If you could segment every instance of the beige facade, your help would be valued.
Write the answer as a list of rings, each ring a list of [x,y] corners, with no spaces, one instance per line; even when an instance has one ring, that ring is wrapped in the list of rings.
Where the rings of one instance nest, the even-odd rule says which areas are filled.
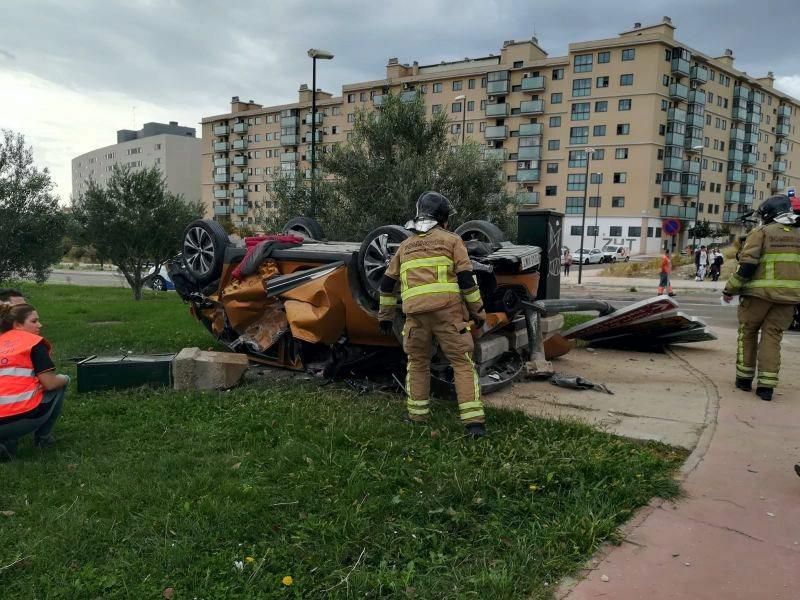
[[[736,69],[730,49],[714,58],[677,42],[672,23],[666,16],[660,24],[643,27],[639,24],[613,38],[570,44],[568,56],[550,58],[535,40],[505,41],[499,55],[427,66],[401,64],[390,58],[384,79],[345,85],[339,97],[318,90],[318,152],[325,152],[331,145],[345,141],[358,109],[379,110],[383,96],[390,92],[410,99],[420,93],[429,111],[445,111],[450,117],[454,145],[460,143],[462,135],[483,145],[486,156],[502,160],[508,189],[522,203],[565,212],[565,244],[574,249],[579,246],[584,195],[588,196],[585,246],[599,246],[611,241],[628,245],[633,253],[656,252],[662,247],[661,230],[665,219],[677,219],[683,230],[676,243],[686,244],[686,228],[699,218],[720,226],[735,223],[735,218],[774,193],[796,186],[800,176],[800,140],[796,132],[800,102],[773,88],[773,75],[756,79]],[[229,113],[203,118],[203,197],[213,215],[240,224],[252,223],[258,209],[270,209],[269,181],[278,173],[309,172],[311,90],[301,85],[298,103],[268,107],[234,98]]]
[[[195,129],[182,127],[173,122],[168,125],[149,123],[139,132],[123,130],[118,133],[118,143],[83,154],[72,160],[72,196],[76,197],[85,192],[91,179],[103,187],[107,183],[115,164],[126,165],[133,169],[158,167],[164,175],[168,189],[175,194],[182,194],[186,202],[195,202],[201,199],[201,159],[203,148],[201,140],[195,137]],[[176,133],[156,133],[162,131],[169,131],[174,129]]]

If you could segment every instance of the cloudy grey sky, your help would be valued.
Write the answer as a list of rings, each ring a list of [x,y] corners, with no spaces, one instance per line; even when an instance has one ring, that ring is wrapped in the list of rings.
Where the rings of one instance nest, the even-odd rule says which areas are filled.
[[[568,43],[613,36],[638,21],[648,25],[670,15],[680,41],[713,56],[733,48],[738,68],[758,76],[774,70],[779,88],[800,98],[800,21],[796,0],[637,0],[597,0],[583,3],[534,0],[284,0],[221,2],[201,0],[0,0],[0,127],[24,132],[38,162],[51,169],[63,202],[69,198],[71,157],[114,142],[116,129],[138,127],[144,122],[178,120],[183,124],[197,124],[202,117],[227,111],[232,94],[266,104],[295,101],[299,84],[310,83],[311,66],[305,50],[314,46],[333,51],[336,60],[320,64],[317,86],[338,94],[342,84],[383,77],[387,58],[397,56],[403,63],[418,60],[422,64],[498,52],[504,39],[525,39],[535,32],[542,47],[552,55],[565,55]]]

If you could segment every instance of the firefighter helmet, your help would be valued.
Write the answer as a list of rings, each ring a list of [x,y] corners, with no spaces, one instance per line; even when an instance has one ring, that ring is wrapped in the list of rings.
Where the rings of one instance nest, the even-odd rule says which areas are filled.
[[[797,217],[793,211],[791,202],[788,196],[784,195],[775,195],[766,200],[758,207],[757,212],[765,224],[776,222],[783,224],[790,225],[795,223]]]

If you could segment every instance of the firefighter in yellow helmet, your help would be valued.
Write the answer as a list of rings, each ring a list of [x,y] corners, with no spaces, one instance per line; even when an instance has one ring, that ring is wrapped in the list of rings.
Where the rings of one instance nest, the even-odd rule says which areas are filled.
[[[399,281],[403,312],[406,316],[403,343],[408,359],[406,383],[408,417],[417,423],[429,418],[430,360],[434,338],[453,368],[460,415],[470,437],[481,437],[486,434],[484,410],[481,399],[479,379],[472,360],[474,346],[469,321],[477,328],[481,327],[486,317],[477,283],[466,248],[460,237],[446,229],[451,210],[449,200],[439,193],[430,191],[422,194],[417,201],[417,215],[405,226],[415,234],[402,242],[389,264],[380,285],[380,326],[384,333],[390,334],[397,305],[396,290]]]
[[[731,276],[723,291],[723,300],[728,303],[737,294],[741,296],[738,312],[739,326],[737,343],[736,388],[748,391],[752,389],[752,381],[758,370],[756,394],[763,400],[772,400],[773,390],[777,385],[780,366],[780,347],[783,333],[792,323],[795,305],[800,303],[800,229],[794,226],[797,218],[793,212],[789,198],[781,195],[768,198],[757,210],[763,224],[750,232],[739,255],[738,271]]]

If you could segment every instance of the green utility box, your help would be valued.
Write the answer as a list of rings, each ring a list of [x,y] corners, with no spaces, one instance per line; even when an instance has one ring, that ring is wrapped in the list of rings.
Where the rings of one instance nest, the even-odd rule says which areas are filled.
[[[133,355],[91,356],[77,363],[77,387],[79,393],[112,389],[120,389],[147,385],[153,387],[172,387],[172,364],[175,354],[153,354],[151,355]]]

